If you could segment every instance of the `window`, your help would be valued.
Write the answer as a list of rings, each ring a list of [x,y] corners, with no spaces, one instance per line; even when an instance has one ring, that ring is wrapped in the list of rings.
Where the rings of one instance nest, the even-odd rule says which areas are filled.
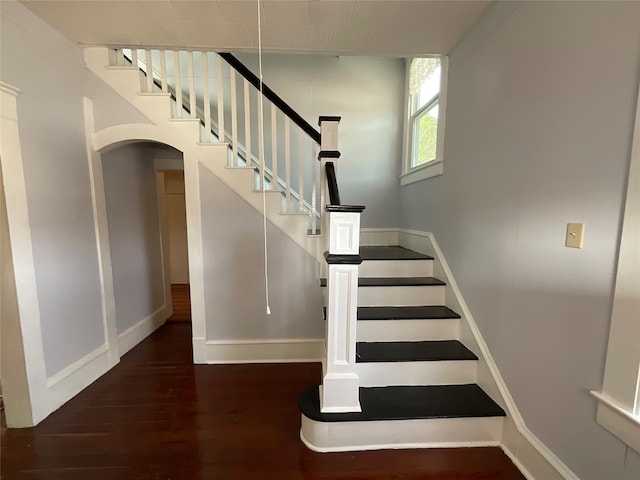
[[[407,115],[405,127],[405,149],[403,174],[400,179],[402,185],[425,179],[433,176],[442,174],[442,158],[444,114],[446,63],[446,57],[431,57],[429,58],[414,58],[408,61],[407,84]]]

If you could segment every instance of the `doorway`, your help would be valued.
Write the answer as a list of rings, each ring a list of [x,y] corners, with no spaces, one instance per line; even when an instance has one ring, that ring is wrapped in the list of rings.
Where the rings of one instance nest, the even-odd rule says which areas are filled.
[[[187,227],[185,194],[184,171],[180,170],[164,170],[163,174],[164,180],[164,197],[166,213],[166,223],[168,232],[169,266],[169,275],[171,286],[171,293],[173,309],[173,313],[168,322],[191,322],[191,313],[189,272]]]

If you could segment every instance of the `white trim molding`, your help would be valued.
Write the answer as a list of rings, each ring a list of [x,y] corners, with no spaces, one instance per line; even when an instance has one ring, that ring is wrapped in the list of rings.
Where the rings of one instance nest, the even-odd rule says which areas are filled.
[[[30,404],[30,418],[21,418],[17,425],[12,418],[7,418],[8,424],[14,426],[29,426],[37,424],[50,413],[47,397],[46,372],[36,278],[23,161],[19,134],[17,96],[21,90],[3,82],[0,85],[0,130],[2,134],[0,145],[0,153],[3,183],[15,281],[16,294],[21,335],[17,338],[5,340],[22,343],[24,355],[21,359],[15,358],[16,362],[24,363],[28,396],[22,400]],[[10,385],[3,385],[5,389],[13,387]]]
[[[619,246],[617,268],[607,352],[602,391],[591,393],[598,399],[597,422],[640,454],[640,341],[640,266],[640,96],[637,105],[626,198]]]
[[[123,332],[118,334],[118,348],[121,356],[133,348],[157,329],[164,324],[171,314],[170,303],[169,308],[165,304],[147,317],[141,320]]]
[[[94,132],[95,134],[93,104],[90,98],[83,97],[83,106],[86,148],[91,190],[94,225],[100,281],[103,325],[104,333],[109,352],[109,362],[112,367],[120,361],[120,354],[118,350],[115,298],[107,214],[106,200],[104,186],[101,154],[94,148]]]
[[[636,451],[640,453],[640,415],[634,415],[613,399],[605,394],[598,392],[592,392],[592,395],[598,399],[597,419],[598,423],[606,428],[618,438],[624,442]]]
[[[421,166],[415,168],[401,175],[400,176],[400,185],[403,186],[422,181],[436,176],[443,175],[444,171],[444,162],[440,160],[429,162]]]
[[[267,363],[321,362],[324,355],[324,339],[319,339],[250,339],[246,340],[209,340],[204,342],[204,353],[206,357],[206,363],[211,364]],[[196,347],[196,339],[194,339],[194,351]]]
[[[109,356],[109,345],[105,343],[101,346],[71,365],[65,368],[47,380],[47,397],[50,413],[56,410],[108,371],[111,367]]]

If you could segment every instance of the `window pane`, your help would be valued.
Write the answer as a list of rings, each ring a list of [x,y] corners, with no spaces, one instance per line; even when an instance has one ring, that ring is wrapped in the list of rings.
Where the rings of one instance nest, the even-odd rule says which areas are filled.
[[[432,98],[438,94],[440,90],[441,62],[439,58],[416,58],[411,61],[410,80],[410,94],[412,98],[412,113],[416,111],[429,102]]]
[[[438,120],[438,104],[436,103],[433,107],[427,110],[417,117],[414,124],[413,149],[414,153],[412,159],[412,167],[418,166],[436,159],[437,136]]]

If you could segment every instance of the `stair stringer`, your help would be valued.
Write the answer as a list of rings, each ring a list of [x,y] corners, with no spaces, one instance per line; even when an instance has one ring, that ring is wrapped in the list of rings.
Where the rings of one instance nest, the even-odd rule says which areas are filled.
[[[403,229],[397,229],[397,244],[409,249],[434,257],[433,271],[434,275],[446,282],[445,293],[445,304],[461,315],[458,339],[478,356],[476,382],[489,396],[505,410],[507,414],[503,421],[500,442],[501,447],[527,479],[564,480],[579,480],[569,467],[552,452],[526,425],[515,402],[466,303],[440,248],[432,233]]]
[[[106,151],[114,146],[137,141],[153,141],[169,145],[197,159],[199,165],[204,166],[262,215],[263,207],[262,191],[254,191],[254,169],[250,167],[228,167],[227,162],[229,145],[224,143],[208,144],[200,143],[200,122],[198,118],[170,119],[171,99],[169,94],[157,93],[149,94],[140,92],[140,71],[133,67],[109,67],[109,50],[104,47],[90,47],[84,49],[85,62],[88,68],[147,118],[151,124],[132,124],[112,126],[95,133],[94,141],[96,150]],[[277,190],[266,191],[266,216],[269,221],[318,261],[322,260],[322,236],[308,236],[307,213],[281,213],[281,192]]]

